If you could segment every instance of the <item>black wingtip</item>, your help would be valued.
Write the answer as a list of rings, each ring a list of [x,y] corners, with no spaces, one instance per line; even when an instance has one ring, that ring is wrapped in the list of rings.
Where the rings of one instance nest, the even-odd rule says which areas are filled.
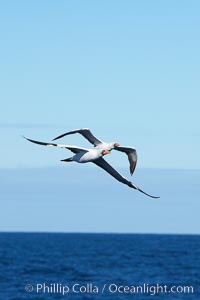
[[[150,197],[154,199],[158,199],[161,197],[159,196],[154,196],[149,194],[138,188],[137,190]]]
[[[62,135],[55,137],[57,138],[52,139],[52,141],[54,141],[63,137],[65,134],[62,134]]]
[[[23,136],[26,140],[32,143],[34,143],[38,144],[38,142],[34,140],[28,138],[24,136]]]
[[[31,140],[23,135],[22,134],[22,138],[23,138],[29,141],[33,141]]]
[[[32,143],[45,146],[57,146],[57,144],[42,142],[34,140],[24,137],[25,139]]]

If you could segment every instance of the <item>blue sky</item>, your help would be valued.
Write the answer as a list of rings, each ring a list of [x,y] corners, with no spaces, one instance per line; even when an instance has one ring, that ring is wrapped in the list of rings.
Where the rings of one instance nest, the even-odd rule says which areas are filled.
[[[72,154],[62,149],[48,149],[31,144],[24,140],[21,135],[40,140],[47,141],[66,131],[78,128],[89,127],[101,140],[118,142],[123,145],[134,146],[138,153],[138,168],[169,169],[200,169],[199,155],[200,151],[200,126],[199,119],[200,103],[199,78],[200,62],[199,58],[200,48],[199,32],[200,24],[199,13],[200,5],[199,1],[67,1],[11,1],[2,2],[0,13],[0,31],[1,41],[0,54],[1,82],[0,97],[1,101],[0,120],[1,147],[0,152],[0,161],[1,169],[11,169],[51,167],[61,167],[59,160],[67,157]],[[127,159],[121,155],[113,154],[109,159],[117,168],[127,168]],[[67,144],[90,146],[81,136],[70,136],[62,140]],[[148,192],[157,192],[156,182]],[[37,216],[38,207],[34,211]]]
[[[75,128],[90,127],[96,135],[105,140],[116,140],[122,144],[136,146],[139,156],[138,167],[172,168],[200,168],[200,162],[198,158],[200,149],[199,100],[199,77],[200,63],[199,59],[200,47],[199,34],[200,22],[198,13],[200,6],[198,1],[135,1],[41,1],[7,1],[2,4],[0,14],[0,31],[2,43],[0,50],[1,82],[0,99],[1,97],[0,128],[2,142],[0,160],[2,167],[42,166],[57,165],[57,154],[47,150],[44,155],[36,155],[38,150],[21,139],[20,135],[24,134],[33,138],[48,140],[58,134]],[[81,138],[74,140],[70,137],[65,142],[85,143]],[[119,164],[124,165],[119,159]]]

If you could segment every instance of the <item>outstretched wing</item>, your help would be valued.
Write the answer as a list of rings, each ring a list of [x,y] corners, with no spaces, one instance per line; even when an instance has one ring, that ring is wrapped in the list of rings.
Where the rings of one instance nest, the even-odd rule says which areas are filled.
[[[61,138],[65,136],[77,133],[81,134],[82,136],[86,138],[89,142],[95,146],[96,146],[101,143],[103,142],[101,141],[94,136],[91,132],[90,129],[86,128],[84,128],[82,129],[74,130],[63,134],[53,139],[53,141]]]
[[[118,172],[106,161],[102,158],[100,158],[92,162],[103,169],[120,182],[121,182],[127,185],[131,188],[133,188],[139,191],[152,198],[158,198],[160,197],[153,196],[145,192],[131,182],[129,181]]]
[[[71,146],[59,144],[51,143],[42,142],[34,140],[24,137],[27,140],[33,143],[45,146],[53,146],[63,148],[65,148],[73,152],[74,153],[79,153],[81,151],[88,152],[88,150],[84,148],[82,148],[75,146]]]
[[[137,162],[137,153],[135,149],[133,148],[128,147],[124,147],[118,146],[119,147],[115,147],[114,150],[120,151],[125,153],[127,154],[130,165],[130,174],[132,175],[135,169]]]

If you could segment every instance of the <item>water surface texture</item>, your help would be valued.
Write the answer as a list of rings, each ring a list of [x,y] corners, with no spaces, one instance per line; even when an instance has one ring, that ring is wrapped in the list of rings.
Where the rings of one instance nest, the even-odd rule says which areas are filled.
[[[200,270],[200,235],[173,235],[129,234],[67,234],[45,233],[0,233],[0,268],[1,272],[0,279],[1,284],[0,299],[20,300],[27,299],[125,299],[198,299],[200,292],[199,286]],[[193,293],[161,293],[147,292],[147,288],[157,285],[162,286],[167,285],[167,287],[178,286],[180,292],[181,286],[193,286]],[[135,294],[129,290],[137,285],[146,286],[146,292]],[[69,291],[64,296],[61,289],[65,286],[69,287]],[[115,292],[115,288],[120,286],[120,290]],[[122,291],[127,285],[126,292]],[[102,294],[103,286],[105,289]]]

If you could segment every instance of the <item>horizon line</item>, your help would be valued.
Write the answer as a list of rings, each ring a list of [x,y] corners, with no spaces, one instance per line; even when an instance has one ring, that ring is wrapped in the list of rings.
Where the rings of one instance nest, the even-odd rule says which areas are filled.
[[[92,234],[107,235],[177,235],[181,236],[186,235],[191,235],[200,236],[200,233],[181,233],[163,232],[114,232],[105,232],[101,231],[97,232],[77,231],[12,231],[8,231],[4,230],[6,231],[0,231],[0,234],[8,233],[13,234],[11,233],[18,234],[30,234],[28,233],[37,234],[78,234],[76,235],[85,234],[89,234],[94,235]]]
[[[58,169],[62,170],[63,169],[59,167],[62,165],[50,165],[48,166],[14,166],[16,167],[10,166],[4,167],[0,167],[0,171],[8,170],[12,171],[11,170],[15,171],[18,170],[27,170],[52,169]],[[194,168],[176,167],[175,168],[169,167],[137,167],[137,170],[153,170],[174,171],[200,171],[200,168]],[[120,169],[127,169],[127,167],[121,166],[117,167]],[[89,168],[95,168],[95,166],[91,165],[88,165]]]

